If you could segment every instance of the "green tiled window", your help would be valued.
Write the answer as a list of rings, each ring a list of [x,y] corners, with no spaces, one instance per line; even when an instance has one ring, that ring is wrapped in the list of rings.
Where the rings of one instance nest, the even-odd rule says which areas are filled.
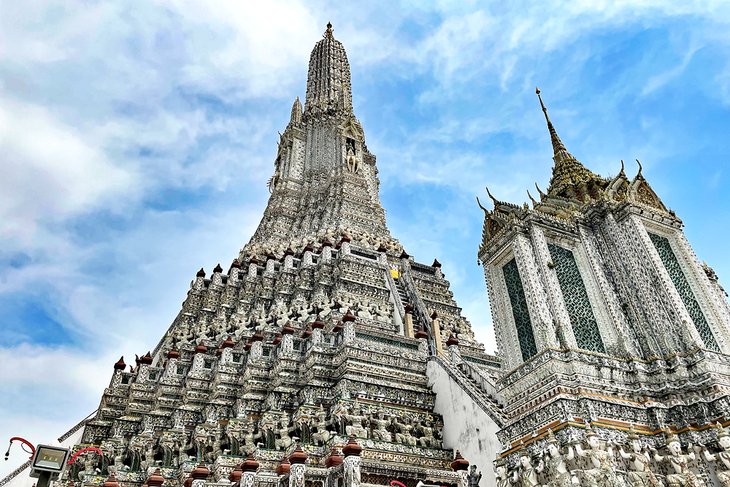
[[[570,319],[571,324],[578,347],[582,349],[598,352],[606,352],[601,338],[597,322],[592,309],[585,286],[572,251],[553,244],[548,244],[551,256]]]
[[[536,354],[537,350],[523,286],[515,259],[511,259],[503,268],[503,272],[506,285],[510,300],[518,338],[523,360],[527,360]]]
[[[669,241],[666,237],[650,233],[648,233],[659,255],[661,260],[671,279],[685,306],[696,328],[706,347],[712,350],[719,351],[719,347],[713,335],[709,325],[691,288],[672,249]]]

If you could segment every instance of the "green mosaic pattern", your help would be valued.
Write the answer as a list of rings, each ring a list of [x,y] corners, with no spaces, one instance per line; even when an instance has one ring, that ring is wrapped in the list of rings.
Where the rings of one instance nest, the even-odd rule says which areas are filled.
[[[533,331],[524,291],[515,258],[513,259],[503,267],[504,277],[511,304],[514,319],[523,360],[525,361],[536,354],[537,352]]]
[[[585,286],[572,251],[549,243],[549,250],[564,299],[577,345],[581,349],[599,352],[606,352],[601,338],[597,322],[592,309]]]
[[[659,255],[661,260],[669,275],[706,347],[712,350],[719,351],[719,347],[707,321],[699,305],[672,249],[669,241],[666,237],[650,233],[648,233]]]

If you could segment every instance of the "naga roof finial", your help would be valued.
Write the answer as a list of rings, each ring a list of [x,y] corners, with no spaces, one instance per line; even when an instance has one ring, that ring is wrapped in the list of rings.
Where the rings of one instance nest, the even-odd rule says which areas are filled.
[[[492,200],[495,207],[498,206],[499,202],[492,194],[487,186],[486,189],[488,195]]]
[[[476,198],[478,205],[483,211],[486,215],[489,212],[481,203],[478,197],[478,195]]]
[[[546,195],[540,188],[537,183],[536,181],[535,184],[535,188],[537,189],[539,196],[540,194],[541,199],[542,199],[547,196]]]
[[[531,201],[533,205],[533,207],[538,205],[539,204],[532,196],[529,190],[527,190],[527,193],[528,197]]]
[[[637,178],[641,178],[643,177],[642,170],[643,172],[643,167],[641,163],[638,159],[636,159],[639,169],[637,176]]]

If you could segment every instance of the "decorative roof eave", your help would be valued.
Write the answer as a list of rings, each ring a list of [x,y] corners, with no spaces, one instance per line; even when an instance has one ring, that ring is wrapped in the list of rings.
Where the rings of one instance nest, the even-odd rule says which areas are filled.
[[[637,215],[641,217],[663,225],[669,226],[680,229],[684,226],[683,221],[674,214],[662,210],[639,202],[627,201],[614,211],[619,215],[617,219],[620,220],[629,215]]]
[[[621,170],[615,177],[610,180],[610,182],[606,188],[606,194],[607,198],[618,201],[624,200],[628,191],[629,181],[625,173],[624,162],[625,161],[621,160]]]
[[[574,214],[579,213],[581,208],[586,204],[577,202],[579,201],[558,196],[546,196],[541,202],[534,206],[534,210],[540,213],[546,214],[563,220],[568,220],[572,218]]]
[[[489,197],[493,203],[493,209],[490,213],[504,217],[508,216],[515,213],[519,213],[523,208],[518,205],[500,200],[497,199],[493,196],[488,187],[487,186],[486,191]],[[482,206],[478,196],[477,201],[479,206],[486,212],[489,212]]]
[[[476,201],[485,214],[482,232],[482,242],[488,242],[501,232],[511,221],[520,219],[524,216],[525,212],[530,211],[527,204],[520,206],[510,203],[502,201],[496,199],[487,188],[487,192],[494,205],[493,210],[489,210],[482,205],[478,197]]]
[[[639,171],[629,185],[627,198],[630,202],[648,207],[663,212],[676,218],[675,213],[664,205],[664,204],[652,188],[648,182],[642,175],[643,168],[638,158]]]
[[[343,132],[347,133],[349,132],[352,136],[359,141],[364,142],[364,130],[361,124],[354,114],[351,113],[346,115],[339,127]]]
[[[524,221],[553,229],[562,233],[573,234],[577,234],[577,226],[581,220],[581,215],[577,213],[573,214],[573,217],[569,219],[562,218],[538,211],[531,211],[524,219]]]
[[[497,255],[501,253],[505,246],[507,246],[517,233],[527,234],[528,231],[524,216],[520,217],[514,217],[504,223],[506,224],[492,235],[483,239],[477,255],[482,262],[489,262]]]

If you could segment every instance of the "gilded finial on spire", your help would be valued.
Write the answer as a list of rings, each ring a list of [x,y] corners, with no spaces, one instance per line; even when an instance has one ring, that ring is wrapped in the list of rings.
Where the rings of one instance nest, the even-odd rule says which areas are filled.
[[[334,38],[333,37],[333,27],[331,22],[328,22],[326,28],[326,32],[325,30],[324,37]]]
[[[541,97],[541,92],[539,88],[538,86],[535,91],[537,95],[541,105],[543,111],[546,115],[547,117],[547,110]]]

